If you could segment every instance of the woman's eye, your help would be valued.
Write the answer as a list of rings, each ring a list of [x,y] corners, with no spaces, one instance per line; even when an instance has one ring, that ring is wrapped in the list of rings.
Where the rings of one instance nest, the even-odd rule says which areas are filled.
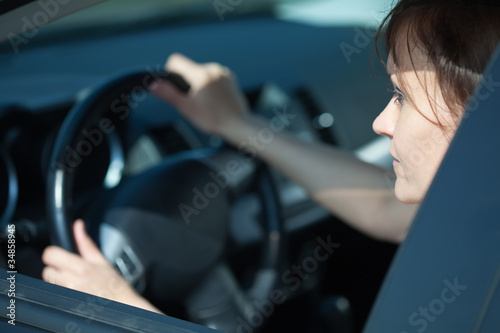
[[[394,102],[395,103],[402,105],[405,100],[405,96],[404,95],[400,90],[400,89],[396,87],[397,88],[391,89],[390,88],[390,92],[393,94]]]

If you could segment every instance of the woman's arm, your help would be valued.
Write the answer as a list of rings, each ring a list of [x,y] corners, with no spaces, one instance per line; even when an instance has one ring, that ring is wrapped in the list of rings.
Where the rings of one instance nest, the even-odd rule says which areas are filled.
[[[151,91],[159,97],[172,104],[189,120],[204,132],[221,136],[227,141],[240,149],[245,150],[277,168],[287,176],[303,186],[310,194],[313,199],[344,220],[353,227],[377,239],[400,242],[404,239],[417,207],[402,204],[396,198],[386,170],[363,162],[352,155],[325,144],[304,142],[292,136],[277,130],[280,126],[280,122],[286,122],[286,114],[269,120],[249,113],[244,98],[238,89],[236,80],[228,69],[217,64],[200,65],[181,55],[175,53],[167,60],[166,69],[181,75],[192,85],[189,95],[183,95],[167,82],[158,82],[151,87]]]
[[[404,239],[417,207],[401,203],[394,195],[394,185],[388,171],[360,160],[351,154],[340,150],[326,144],[305,142],[285,133],[274,133],[271,141],[259,142],[259,133],[264,129],[270,129],[270,122],[255,116],[248,116],[246,120],[226,130],[223,136],[231,143],[242,148],[251,149],[258,157],[274,166],[306,189],[314,200],[358,230],[375,238],[395,242],[400,242]],[[249,139],[253,137],[258,139]]]

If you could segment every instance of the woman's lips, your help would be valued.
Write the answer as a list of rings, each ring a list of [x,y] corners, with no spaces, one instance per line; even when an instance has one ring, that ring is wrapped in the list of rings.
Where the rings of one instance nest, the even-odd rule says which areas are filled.
[[[400,161],[394,156],[397,155],[391,152],[393,151],[390,151],[390,153],[394,160],[393,163],[398,163],[399,165]]]

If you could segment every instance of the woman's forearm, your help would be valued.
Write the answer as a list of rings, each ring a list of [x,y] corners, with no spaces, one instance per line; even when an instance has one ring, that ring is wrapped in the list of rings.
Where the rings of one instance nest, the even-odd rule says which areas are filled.
[[[417,207],[400,203],[395,197],[389,171],[361,161],[351,154],[322,143],[305,142],[293,136],[277,130],[276,119],[265,119],[255,115],[248,115],[239,122],[227,126],[221,134],[226,140],[235,146],[250,153],[272,165],[306,189],[313,199],[344,220],[353,227],[375,238],[396,242],[402,241],[412,220]]]

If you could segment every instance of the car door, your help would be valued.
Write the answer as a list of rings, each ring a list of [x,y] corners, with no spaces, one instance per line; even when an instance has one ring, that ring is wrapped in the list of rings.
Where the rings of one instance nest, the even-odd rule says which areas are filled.
[[[181,320],[147,311],[91,295],[64,288],[16,273],[0,269],[0,318],[0,332],[65,332],[69,333],[90,332],[187,332],[216,332],[211,329]]]

